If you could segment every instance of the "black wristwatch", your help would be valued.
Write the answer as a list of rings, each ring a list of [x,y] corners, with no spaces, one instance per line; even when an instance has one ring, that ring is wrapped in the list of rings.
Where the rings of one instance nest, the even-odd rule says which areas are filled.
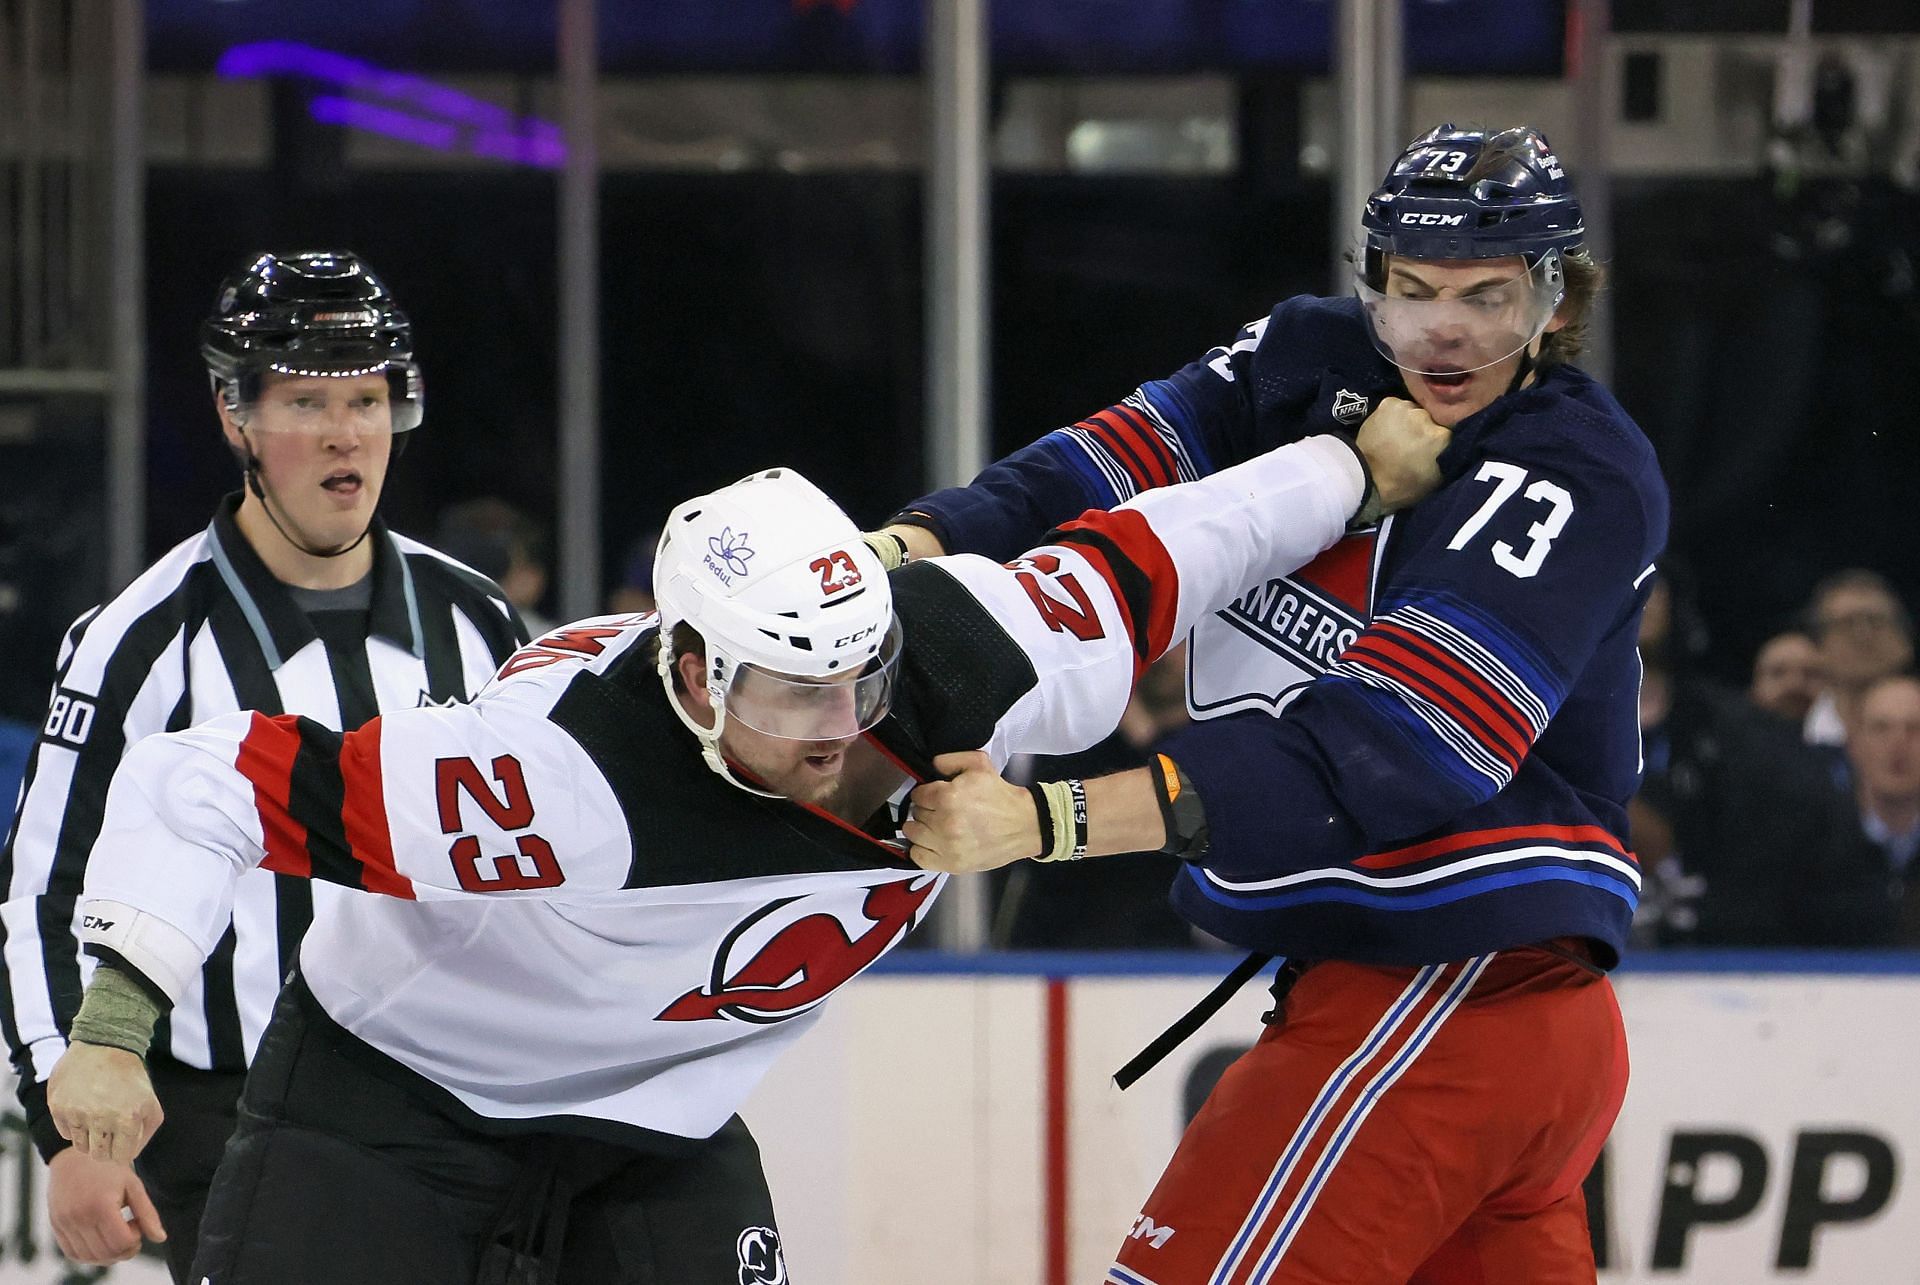
[[[1167,836],[1167,842],[1158,850],[1160,854],[1191,862],[1202,860],[1209,846],[1210,836],[1203,803],[1197,791],[1176,764],[1166,754],[1156,754],[1150,768]]]

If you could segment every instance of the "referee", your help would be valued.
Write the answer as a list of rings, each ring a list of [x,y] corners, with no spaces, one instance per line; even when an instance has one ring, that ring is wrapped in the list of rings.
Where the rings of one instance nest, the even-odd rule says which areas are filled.
[[[97,1265],[126,1259],[163,1234],[174,1281],[187,1280],[207,1190],[228,1136],[245,1072],[307,923],[341,891],[305,880],[252,871],[238,883],[229,927],[192,988],[155,1033],[149,1063],[166,1122],[133,1171],[72,1151],[47,1114],[44,1082],[60,1056],[92,962],[77,949],[75,907],[114,768],[134,741],[238,710],[300,714],[347,731],[387,710],[468,698],[526,637],[518,617],[493,583],[419,543],[391,533],[375,514],[390,463],[423,415],[409,324],[380,280],[351,252],[264,254],[225,283],[200,338],[224,435],[243,471],[243,489],[220,504],[208,529],[174,548],[111,602],[82,616],[65,635],[50,710],[28,766],[17,819],[0,860],[7,896],[0,913],[0,1015],[31,1133],[48,1165],[48,1208],[59,1247],[71,1260]]]

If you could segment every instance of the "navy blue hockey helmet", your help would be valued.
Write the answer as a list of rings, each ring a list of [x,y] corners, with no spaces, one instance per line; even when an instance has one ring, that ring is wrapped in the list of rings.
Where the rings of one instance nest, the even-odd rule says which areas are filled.
[[[264,373],[334,376],[382,374],[389,380],[392,430],[398,435],[418,426],[424,413],[420,368],[414,360],[411,327],[386,285],[351,251],[303,251],[284,254],[262,254],[222,284],[213,315],[201,325],[200,348],[211,375],[244,425]]]
[[[1370,275],[1380,253],[1428,259],[1475,259],[1524,255],[1530,264],[1549,251],[1564,251],[1579,245],[1585,236],[1582,213],[1560,162],[1539,130],[1522,126],[1493,132],[1441,125],[1410,144],[1369,199],[1362,220]]]
[[[1539,131],[1524,126],[1494,132],[1442,125],[1408,146],[1368,202],[1363,216],[1364,256],[1355,289],[1366,310],[1375,347],[1402,370],[1453,383],[1529,348],[1550,326],[1565,296],[1564,253],[1579,246],[1585,236],[1580,210],[1560,163]],[[1437,290],[1432,271],[1418,268],[1418,262],[1517,259],[1523,264],[1518,273],[1475,274],[1461,284]],[[1405,265],[1390,271],[1407,281],[1390,284],[1389,258]]]

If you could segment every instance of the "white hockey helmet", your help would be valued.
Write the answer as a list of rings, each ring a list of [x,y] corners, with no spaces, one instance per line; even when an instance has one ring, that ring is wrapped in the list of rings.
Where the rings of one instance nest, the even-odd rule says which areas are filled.
[[[708,766],[737,785],[754,790],[731,771],[718,751],[719,737],[729,717],[767,735],[803,742],[849,739],[879,722],[889,707],[900,640],[887,572],[852,520],[811,482],[792,469],[771,469],[678,505],[668,516],[656,554],[654,584],[662,631],[660,671],[674,709],[700,739]],[[700,632],[706,643],[707,690],[715,716],[712,728],[701,727],[673,696],[672,628],[684,621]]]

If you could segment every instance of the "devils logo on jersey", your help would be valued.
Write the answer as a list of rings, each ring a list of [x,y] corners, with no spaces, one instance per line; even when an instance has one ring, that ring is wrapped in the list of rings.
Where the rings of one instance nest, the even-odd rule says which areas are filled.
[[[939,881],[932,876],[884,883],[866,890],[859,906],[838,914],[824,895],[782,899],[761,907],[732,930],[716,952],[708,986],[685,993],[658,1014],[658,1020],[681,1021],[733,1019],[757,1023],[781,1022],[808,1011],[898,943],[918,920]]]

